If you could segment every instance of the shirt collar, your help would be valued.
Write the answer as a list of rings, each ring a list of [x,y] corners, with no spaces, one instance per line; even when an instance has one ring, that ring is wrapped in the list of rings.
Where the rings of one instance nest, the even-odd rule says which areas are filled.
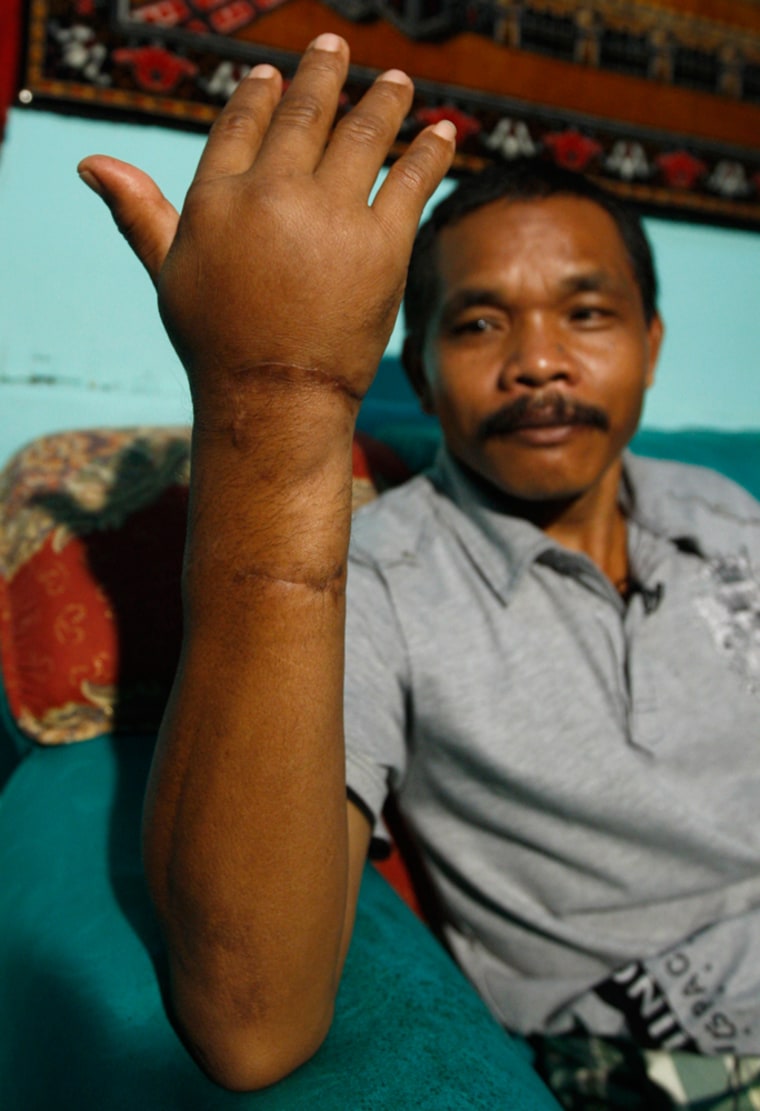
[[[524,519],[506,514],[499,508],[496,496],[490,496],[486,487],[473,480],[442,444],[429,476],[435,487],[446,496],[441,502],[441,511],[475,566],[503,603],[507,603],[524,571],[539,558],[550,552],[562,553],[561,558],[576,557],[559,545],[538,528]],[[450,502],[460,511],[451,511]]]
[[[601,582],[608,587],[606,579],[587,556],[569,550],[528,521],[505,513],[485,486],[473,480],[442,444],[429,476],[434,485],[446,495],[441,504],[441,511],[448,516],[448,522],[475,566],[504,604],[508,602],[522,575],[535,562],[543,562],[599,588]],[[689,540],[699,549],[697,541],[670,512],[660,511],[661,490],[653,488],[647,462],[625,452],[623,459],[623,471],[619,499],[626,516],[651,533],[680,544]],[[446,501],[451,502],[460,512],[450,511]]]
[[[626,451],[623,456],[623,478],[618,499],[626,517],[651,534],[704,555],[704,543],[693,516],[686,504],[673,496],[671,480],[654,460],[638,456]]]

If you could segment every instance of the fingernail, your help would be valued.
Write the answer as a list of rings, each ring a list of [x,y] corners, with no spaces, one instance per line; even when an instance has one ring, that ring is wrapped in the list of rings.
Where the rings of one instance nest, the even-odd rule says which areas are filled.
[[[410,79],[406,73],[398,69],[391,69],[381,74],[377,79],[379,81],[385,81],[401,85],[407,85],[410,83]]]
[[[266,63],[262,63],[254,66],[246,76],[249,79],[270,79],[277,75],[278,71],[271,65]]]
[[[100,182],[98,180],[91,172],[85,169],[86,170],[78,170],[79,177],[83,182],[86,185],[101,198],[104,196],[104,192]]]
[[[330,52],[338,52],[342,49],[343,41],[338,35],[331,33],[322,33],[312,41],[309,48]]]
[[[431,130],[440,137],[447,141],[455,141],[457,137],[457,130],[455,124],[449,120],[442,120],[432,125]]]

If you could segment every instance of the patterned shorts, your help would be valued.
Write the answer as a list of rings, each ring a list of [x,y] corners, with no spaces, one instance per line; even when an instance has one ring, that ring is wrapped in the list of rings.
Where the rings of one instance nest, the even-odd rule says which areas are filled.
[[[562,1106],[570,1111],[611,1111],[616,1108],[631,1111],[674,1111],[679,1108],[694,1111],[760,1111],[760,1056],[734,1056],[708,1057],[690,1053],[639,1049],[631,1042],[593,1037],[565,1036],[561,1037],[536,1037],[529,1040],[535,1055],[535,1067]]]

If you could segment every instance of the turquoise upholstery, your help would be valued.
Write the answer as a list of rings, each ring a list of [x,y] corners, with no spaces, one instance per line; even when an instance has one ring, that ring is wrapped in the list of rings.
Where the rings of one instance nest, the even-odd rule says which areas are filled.
[[[751,430],[730,432],[707,429],[692,429],[674,432],[658,430],[641,429],[631,443],[632,450],[646,456],[683,462],[711,468],[725,475],[746,488],[756,498],[760,499],[760,433]]]
[[[750,430],[730,432],[709,429],[665,430],[641,429],[630,444],[632,452],[649,457],[683,462],[711,468],[729,477],[760,499],[760,432]],[[440,429],[435,419],[412,417],[409,410],[378,410],[366,430],[392,447],[414,473],[421,470],[432,462],[441,439]]]
[[[138,844],[139,815],[152,744],[150,738],[101,738],[70,746],[33,750],[17,768],[0,798],[0,1102],[3,1111],[208,1111],[238,1108],[272,1111],[301,1108],[348,1111],[414,1108],[549,1111],[556,1106],[532,1071],[524,1048],[504,1034],[436,941],[370,864],[364,878],[356,929],[338,1001],[336,1020],[326,1043],[314,1059],[283,1082],[259,1093],[236,1095],[218,1088],[203,1075],[181,1044],[167,1018],[159,986],[163,979],[160,941],[144,888]]]
[[[234,1096],[206,1080],[173,1031],[163,1003],[161,945],[144,886],[139,853],[139,824],[142,795],[152,748],[152,738],[106,736],[66,747],[34,748],[20,759],[20,738],[0,697],[0,809],[0,1107],[5,1111],[214,1111],[229,1108],[375,1111],[414,1108],[448,1111],[471,1108],[546,1111],[557,1106],[532,1072],[526,1048],[503,1033],[432,936],[370,865],[366,870],[357,923],[331,1034],[316,1057],[291,1077],[261,1093]],[[640,433],[640,451],[714,465],[760,494],[760,434],[696,433]],[[374,421],[363,424],[397,448],[415,468],[433,453],[439,433],[433,424],[379,408]]]

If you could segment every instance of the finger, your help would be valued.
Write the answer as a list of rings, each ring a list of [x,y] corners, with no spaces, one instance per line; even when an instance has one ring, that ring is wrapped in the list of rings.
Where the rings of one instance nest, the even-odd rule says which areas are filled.
[[[311,173],[319,164],[337,112],[341,90],[348,71],[349,53],[347,43],[337,35],[326,33],[317,37],[304,54],[290,86],[280,102],[263,144],[257,165],[288,174]]]
[[[116,159],[100,155],[84,158],[77,167],[82,180],[100,196],[107,205],[117,226],[155,283],[177,229],[178,213],[149,176],[134,166]]]
[[[390,70],[379,77],[359,102],[338,125],[325,153],[318,171],[320,177],[334,176],[336,189],[344,186],[367,197],[386,158],[401,125],[411,106],[413,98],[413,85],[408,76],[400,70]]]
[[[217,118],[210,132],[194,178],[195,182],[242,173],[249,169],[257,154],[282,92],[282,77],[272,65],[262,64],[254,67],[240,83]]]
[[[456,126],[450,121],[444,120],[427,128],[417,136],[404,153],[391,167],[372,204],[373,213],[398,237],[406,235],[409,250],[425,205],[451,166],[456,147]]]

